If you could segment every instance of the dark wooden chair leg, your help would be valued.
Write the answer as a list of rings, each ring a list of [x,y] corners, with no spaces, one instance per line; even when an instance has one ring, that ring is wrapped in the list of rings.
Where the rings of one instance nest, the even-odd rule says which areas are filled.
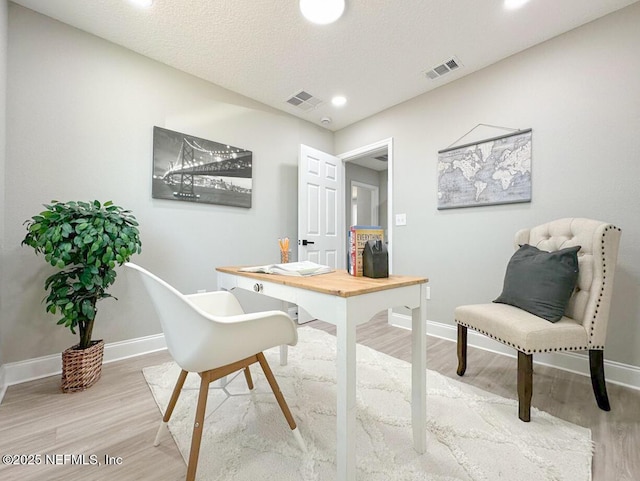
[[[467,327],[459,324],[457,326],[457,350],[458,362],[457,373],[459,376],[463,376],[466,370],[467,358]]]
[[[610,411],[610,404],[608,398],[606,387],[604,371],[604,363],[603,350],[589,350],[590,371],[593,390],[599,408],[605,411]]]
[[[525,422],[530,422],[530,415],[532,392],[532,380],[533,376],[532,361],[532,354],[526,354],[518,350],[518,370],[517,383],[519,406],[519,419]]]

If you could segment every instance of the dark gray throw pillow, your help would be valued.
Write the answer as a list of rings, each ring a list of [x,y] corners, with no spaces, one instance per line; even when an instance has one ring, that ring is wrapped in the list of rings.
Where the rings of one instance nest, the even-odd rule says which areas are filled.
[[[512,305],[551,322],[556,322],[561,319],[577,282],[578,274],[578,262],[577,253],[582,246],[571,247],[552,252],[543,251],[533,246],[526,244],[520,247],[509,261],[504,280],[503,292],[494,302]]]

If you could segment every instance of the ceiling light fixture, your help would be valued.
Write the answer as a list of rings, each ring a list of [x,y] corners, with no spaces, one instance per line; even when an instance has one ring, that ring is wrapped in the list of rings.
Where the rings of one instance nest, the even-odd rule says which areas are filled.
[[[505,0],[504,3],[504,7],[508,9],[516,9],[521,7],[526,4],[530,0]]]
[[[299,4],[301,12],[305,18],[314,23],[323,25],[332,23],[339,19],[344,12],[345,4],[345,0],[300,0]]]
[[[331,101],[334,106],[339,107],[340,107],[346,104],[347,101],[345,97],[343,96],[334,96]]]

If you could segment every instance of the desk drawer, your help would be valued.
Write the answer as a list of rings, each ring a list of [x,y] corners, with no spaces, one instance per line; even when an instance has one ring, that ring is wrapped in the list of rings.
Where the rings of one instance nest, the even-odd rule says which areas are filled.
[[[236,276],[236,287],[242,289],[252,292],[296,304],[296,297],[295,290],[287,286],[276,283],[248,278],[240,276]]]

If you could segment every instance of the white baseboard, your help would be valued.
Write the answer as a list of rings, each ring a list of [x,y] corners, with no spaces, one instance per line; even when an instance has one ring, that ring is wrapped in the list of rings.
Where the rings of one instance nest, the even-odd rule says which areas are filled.
[[[0,365],[0,404],[8,386],[61,373],[61,354],[56,354],[33,359]],[[135,339],[106,344],[104,354],[104,364],[165,349],[166,345],[163,334],[159,334]],[[534,363],[553,367],[589,377],[589,364],[587,355],[575,353],[550,353],[534,355]],[[606,360],[604,362],[607,382],[640,390],[640,367]],[[469,329],[467,345],[515,358],[515,351],[507,346]],[[457,338],[457,326],[427,320],[427,335],[455,342]],[[390,323],[399,327],[411,329],[411,318],[407,315],[392,313]]]
[[[588,355],[577,353],[540,353],[533,356],[534,364],[549,366],[585,376],[590,376]],[[605,359],[604,363],[606,379],[610,383],[640,390],[640,367],[607,360]],[[516,351],[512,348],[470,329],[469,328],[467,341],[469,346],[516,358]],[[457,326],[431,321],[427,321],[427,335],[451,341],[457,343]],[[390,323],[396,326],[411,329],[411,317],[403,314],[393,312]]]
[[[37,358],[0,365],[0,403],[7,387],[13,385],[61,373],[61,353]],[[107,363],[166,349],[166,345],[163,333],[129,340],[105,344],[103,362]]]
[[[1,404],[3,398],[6,391],[7,386],[5,380],[5,370],[4,365],[0,365],[0,402]]]

